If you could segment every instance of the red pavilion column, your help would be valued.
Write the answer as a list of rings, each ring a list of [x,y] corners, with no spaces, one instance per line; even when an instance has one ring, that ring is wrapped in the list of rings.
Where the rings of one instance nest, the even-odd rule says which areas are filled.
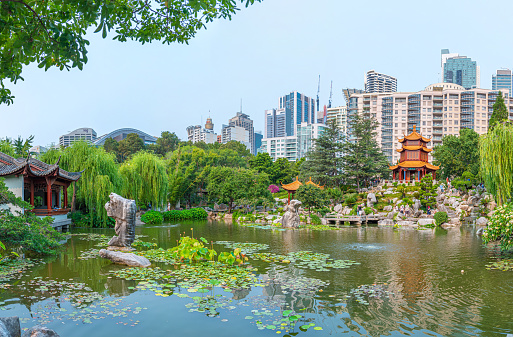
[[[68,207],[68,189],[69,185],[65,185],[63,188],[64,192],[64,207],[62,208],[67,209]]]
[[[395,169],[393,172],[393,179],[395,182],[396,178]]]
[[[52,207],[52,196],[51,189],[52,185],[51,182],[47,181],[47,210],[50,211],[51,211]]]
[[[34,207],[34,183],[32,179],[30,181],[30,202],[32,207]]]

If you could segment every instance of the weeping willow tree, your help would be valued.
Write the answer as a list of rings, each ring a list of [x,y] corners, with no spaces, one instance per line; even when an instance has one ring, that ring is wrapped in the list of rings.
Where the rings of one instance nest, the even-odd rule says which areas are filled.
[[[77,207],[90,215],[89,219],[90,227],[95,226],[106,227],[108,218],[104,205],[109,201],[109,194],[112,192],[118,193],[121,189],[122,181],[114,155],[106,152],[102,147],[98,148],[85,142],[76,142],[71,146],[61,150],[52,150],[40,156],[40,160],[53,165],[61,156],[60,167],[67,171],[74,172],[83,171],[82,176],[76,184],[76,197]],[[74,188],[70,185],[71,192],[71,194]]]
[[[151,202],[152,207],[163,207],[167,201],[168,183],[168,178],[166,170],[166,165],[164,160],[151,153],[144,151],[140,151],[135,154],[120,167],[120,173],[123,180],[122,189],[123,196],[136,200],[137,203],[146,205]]]
[[[481,173],[488,191],[493,194],[498,204],[501,205],[511,198],[513,186],[513,126],[508,123],[497,123],[495,127],[486,134],[480,137],[479,146],[480,155]]]

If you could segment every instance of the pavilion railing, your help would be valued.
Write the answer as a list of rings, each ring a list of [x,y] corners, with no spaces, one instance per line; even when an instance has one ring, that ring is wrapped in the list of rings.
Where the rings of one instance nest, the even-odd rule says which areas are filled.
[[[69,213],[71,209],[69,208],[64,208],[60,209],[54,209],[50,210],[46,209],[35,209],[28,211],[31,212],[38,216],[47,216],[64,215]]]

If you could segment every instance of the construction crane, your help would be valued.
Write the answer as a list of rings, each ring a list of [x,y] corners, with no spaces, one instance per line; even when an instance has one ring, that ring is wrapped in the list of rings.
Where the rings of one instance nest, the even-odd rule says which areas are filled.
[[[316,103],[317,101],[317,111],[321,111],[319,109],[319,101],[320,85],[320,74],[319,76],[318,87],[317,98]]]
[[[331,81],[330,94],[328,106],[328,108],[331,108],[332,102],[332,87],[333,81]]]

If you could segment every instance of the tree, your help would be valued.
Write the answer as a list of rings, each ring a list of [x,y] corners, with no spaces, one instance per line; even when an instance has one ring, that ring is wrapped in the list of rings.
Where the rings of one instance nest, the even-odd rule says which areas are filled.
[[[355,114],[349,119],[349,127],[351,131],[350,135],[351,139],[344,144],[344,167],[346,178],[350,181],[354,181],[359,189],[362,184],[368,185],[373,178],[389,176],[388,161],[379,146],[376,140],[376,130],[378,123],[374,118]]]
[[[507,108],[504,102],[504,99],[501,91],[500,90],[496,100],[496,101],[493,106],[493,110],[492,115],[490,118],[489,125],[489,129],[493,129],[497,123],[504,121],[509,119],[509,113]]]
[[[122,193],[124,197],[136,200],[137,203],[146,205],[151,203],[152,207],[158,207],[163,208],[167,202],[168,182],[168,178],[165,161],[150,152],[140,151],[134,155],[122,165],[119,170],[123,181]]]
[[[285,184],[290,182],[293,178],[292,165],[294,165],[285,158],[278,158],[267,171],[269,175],[270,179],[272,183],[279,184],[283,183]]]
[[[160,154],[164,156],[167,153],[175,150],[178,146],[180,142],[180,140],[176,134],[174,132],[172,133],[168,131],[165,131],[161,133],[161,137],[157,138],[157,145],[161,147],[161,151]]]
[[[449,135],[443,137],[442,141],[442,145],[435,146],[434,150],[432,154],[434,159],[434,164],[440,166],[440,170],[436,173],[443,179],[449,178],[451,179],[457,176],[461,176],[467,170],[475,176],[478,175],[480,166],[479,161],[479,134],[472,129],[460,129],[459,136]]]
[[[262,152],[264,153],[259,153],[255,156],[250,158],[249,161],[249,167],[258,171],[259,172],[264,172],[269,174],[270,172],[269,171],[272,165],[273,165],[273,161],[271,157],[267,152]]]
[[[481,174],[488,192],[493,194],[498,205],[501,205],[512,197],[513,179],[513,125],[506,123],[497,123],[493,129],[489,130],[487,134],[481,136],[479,142],[479,149],[481,170]]]
[[[174,42],[187,43],[206,23],[222,18],[230,18],[238,9],[236,0],[218,0],[173,1],[163,0],[151,1],[147,0],[137,1],[93,1],[83,2],[70,0],[54,1],[4,0],[0,1],[0,47],[0,103],[12,104],[14,98],[5,86],[4,79],[16,83],[21,77],[23,66],[36,62],[40,68],[47,70],[51,67],[68,70],[77,67],[81,70],[87,61],[87,47],[90,42],[84,38],[88,28],[96,27],[95,33],[101,32],[103,38],[113,31],[115,35],[112,39],[120,41],[134,40],[143,44],[154,41],[161,41],[167,45]],[[246,7],[259,0],[240,0]]]
[[[12,141],[8,138],[4,139],[0,139],[0,152],[1,152],[10,156],[14,156],[15,154],[14,148],[12,144]]]
[[[243,143],[236,141],[233,141],[233,140],[221,145],[220,149],[229,149],[233,150],[238,153],[241,157],[247,157],[251,156],[250,148],[249,150]]]
[[[33,141],[34,137],[32,134],[28,139],[23,140],[19,135],[17,139],[15,139],[13,143],[14,151],[17,157],[27,157],[29,153],[29,151],[32,146]]]
[[[144,141],[135,133],[129,133],[127,137],[119,142],[118,151],[121,160],[121,162],[125,160],[130,156],[144,149]]]
[[[106,152],[116,154],[114,155],[118,156],[119,146],[119,142],[112,138],[107,138],[105,141],[103,146]]]
[[[341,157],[343,153],[343,136],[335,121],[330,121],[327,127],[315,141],[315,146],[314,150],[307,153],[307,160],[302,163],[300,170],[302,179],[307,181],[310,177],[319,184],[331,187],[340,185],[342,178],[341,174],[343,169],[343,162]]]
[[[423,177],[420,181],[419,186],[420,187],[419,194],[419,198],[422,206],[426,207],[428,206],[434,208],[437,204],[436,200],[437,192],[437,186],[433,182],[433,178],[431,172]]]
[[[300,186],[295,194],[295,198],[300,201],[301,201],[304,206],[308,208],[310,213],[312,207],[316,207],[319,208],[325,205],[328,199],[326,194],[324,190],[318,187],[311,184],[305,184]]]

